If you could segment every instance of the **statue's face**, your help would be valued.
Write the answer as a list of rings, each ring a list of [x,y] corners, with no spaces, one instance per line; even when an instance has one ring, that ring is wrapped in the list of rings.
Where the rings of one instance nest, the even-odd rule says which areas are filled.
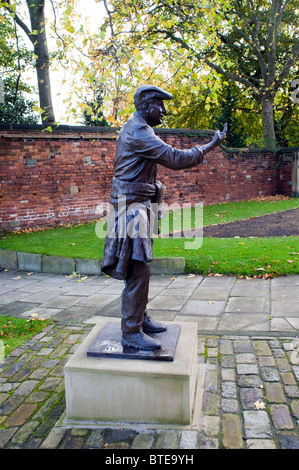
[[[164,106],[163,100],[159,98],[155,98],[146,103],[145,112],[145,117],[147,124],[151,126],[152,127],[162,124],[163,116],[167,114],[166,110]]]

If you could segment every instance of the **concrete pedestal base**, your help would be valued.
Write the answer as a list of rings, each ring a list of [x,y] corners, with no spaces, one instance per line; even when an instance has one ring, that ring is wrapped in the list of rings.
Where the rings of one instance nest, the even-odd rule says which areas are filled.
[[[87,357],[87,351],[107,322],[121,320],[110,318],[101,318],[88,336],[65,366],[66,408],[65,424],[72,422],[76,424],[85,423],[89,421],[100,424],[104,422],[158,424],[169,424],[199,428],[194,424],[194,418],[199,419],[199,411],[201,404],[203,381],[203,374],[199,372],[197,361],[197,323],[178,323],[181,328],[173,362],[109,358]]]

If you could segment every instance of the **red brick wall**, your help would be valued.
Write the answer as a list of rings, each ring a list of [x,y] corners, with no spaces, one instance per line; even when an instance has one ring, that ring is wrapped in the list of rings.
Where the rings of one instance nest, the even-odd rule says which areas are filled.
[[[10,130],[0,131],[0,221],[2,230],[12,230],[20,228],[53,226],[63,223],[93,220],[97,217],[96,208],[99,203],[108,201],[112,176],[116,134],[114,130],[95,132],[84,130],[46,133],[38,131]],[[245,200],[279,193],[291,195],[291,177],[292,161],[282,156],[278,159],[272,152],[237,151],[225,152],[218,148],[206,156],[203,164],[193,169],[176,171],[159,166],[158,177],[165,185],[164,199],[167,204],[188,202],[195,203],[202,201],[206,204]],[[199,131],[173,131],[158,130],[160,137],[168,143],[178,148],[188,148],[204,140]]]

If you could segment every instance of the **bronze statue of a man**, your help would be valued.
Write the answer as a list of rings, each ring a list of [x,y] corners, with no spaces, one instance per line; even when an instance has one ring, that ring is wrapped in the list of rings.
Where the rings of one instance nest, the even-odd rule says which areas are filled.
[[[161,124],[163,116],[167,114],[162,100],[169,100],[173,98],[171,94],[153,85],[143,85],[137,89],[134,96],[135,112],[121,130],[117,140],[110,204],[113,209],[109,215],[102,268],[103,272],[116,279],[121,279],[125,281],[125,287],[122,293],[121,314],[122,345],[145,350],[153,350],[161,347],[160,342],[155,338],[148,335],[165,331],[166,327],[150,318],[146,309],[150,277],[150,263],[153,259],[153,240],[151,220],[152,212],[152,205],[161,199],[162,184],[156,181],[157,163],[175,170],[194,167],[202,162],[205,154],[219,145],[225,139],[226,127],[222,133],[217,130],[211,142],[203,146],[199,145],[187,150],[177,149],[163,142],[153,131],[153,127]],[[138,233],[138,228],[132,231],[132,225],[136,219],[136,213],[140,215],[140,219],[143,223],[143,233]]]

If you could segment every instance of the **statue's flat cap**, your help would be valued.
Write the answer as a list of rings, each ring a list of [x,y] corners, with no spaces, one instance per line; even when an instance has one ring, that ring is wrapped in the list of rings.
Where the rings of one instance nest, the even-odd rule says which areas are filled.
[[[173,95],[167,92],[156,86],[152,85],[141,85],[136,91],[134,95],[134,102],[135,106],[139,105],[153,98],[159,98],[164,100],[168,100],[173,99]]]

